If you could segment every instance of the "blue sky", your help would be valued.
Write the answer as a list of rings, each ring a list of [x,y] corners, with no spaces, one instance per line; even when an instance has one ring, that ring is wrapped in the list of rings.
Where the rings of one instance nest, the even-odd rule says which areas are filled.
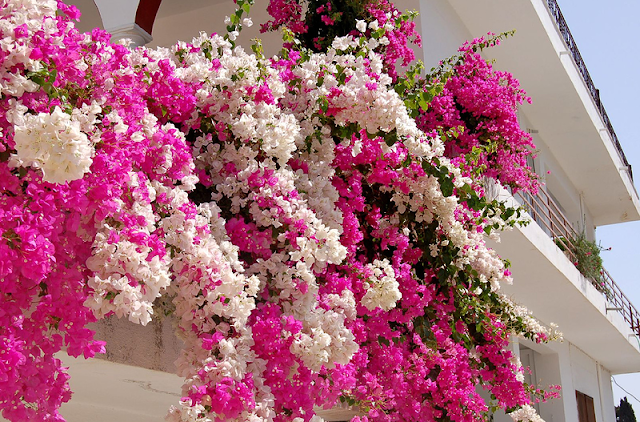
[[[592,0],[557,0],[594,82],[631,166],[635,174],[635,184],[640,190],[640,145],[636,123],[640,121],[640,62],[637,44],[640,39],[640,3],[636,0],[612,0],[607,2]],[[640,234],[640,221],[597,228],[597,237],[603,247],[612,247],[611,251],[603,251],[604,266],[638,309],[640,309],[640,249],[637,245]],[[616,382],[640,400],[640,374],[615,375]],[[614,384],[615,403],[618,404],[621,397],[627,396],[636,413],[640,418],[640,403]]]

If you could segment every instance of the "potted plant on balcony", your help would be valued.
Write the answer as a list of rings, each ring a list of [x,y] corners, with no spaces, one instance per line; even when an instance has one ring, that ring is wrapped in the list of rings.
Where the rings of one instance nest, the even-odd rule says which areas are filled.
[[[604,249],[593,241],[587,239],[585,233],[584,232],[568,237],[561,236],[555,238],[555,242],[558,247],[563,250],[583,276],[590,280],[596,289],[608,296],[609,292],[605,284],[603,264],[600,252]]]

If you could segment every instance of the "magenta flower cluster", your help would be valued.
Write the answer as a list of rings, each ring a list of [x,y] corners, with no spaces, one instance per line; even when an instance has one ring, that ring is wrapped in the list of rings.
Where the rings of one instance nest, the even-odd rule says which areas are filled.
[[[531,168],[527,160],[534,158],[535,148],[531,136],[521,128],[518,118],[518,108],[525,102],[531,101],[520,87],[518,81],[508,72],[494,70],[492,64],[483,58],[477,51],[481,45],[495,46],[500,40],[480,38],[467,43],[460,48],[459,61],[452,67],[453,75],[446,80],[442,92],[435,96],[427,109],[422,111],[417,119],[419,127],[426,132],[438,130],[446,137],[446,155],[451,158],[460,158],[466,167],[466,174],[473,174],[476,178],[483,176],[499,181],[502,185],[511,187],[513,191],[524,190],[535,193],[539,184],[538,177]],[[433,83],[442,75],[437,74],[431,76]]]

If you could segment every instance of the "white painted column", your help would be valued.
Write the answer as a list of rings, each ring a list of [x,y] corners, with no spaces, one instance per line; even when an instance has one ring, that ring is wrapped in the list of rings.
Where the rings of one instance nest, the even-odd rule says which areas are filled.
[[[509,338],[509,349],[513,352],[514,356],[520,358],[520,342],[518,336],[511,334]]]
[[[104,29],[112,34],[111,42],[116,42],[125,39],[130,39],[131,43],[130,47],[133,48],[147,44],[152,40],[152,36],[135,22],[136,15],[140,0],[94,0],[95,3],[100,13]]]

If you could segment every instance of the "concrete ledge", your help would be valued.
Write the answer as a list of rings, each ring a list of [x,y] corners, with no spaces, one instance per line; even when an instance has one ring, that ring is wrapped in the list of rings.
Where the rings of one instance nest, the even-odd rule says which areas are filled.
[[[176,372],[175,362],[184,343],[175,336],[175,322],[173,318],[167,317],[160,320],[153,320],[146,326],[135,324],[123,318],[122,319],[112,316],[89,326],[96,331],[96,338],[107,342],[105,354],[96,357],[113,362],[136,366],[148,369],[167,372],[172,374]]]

